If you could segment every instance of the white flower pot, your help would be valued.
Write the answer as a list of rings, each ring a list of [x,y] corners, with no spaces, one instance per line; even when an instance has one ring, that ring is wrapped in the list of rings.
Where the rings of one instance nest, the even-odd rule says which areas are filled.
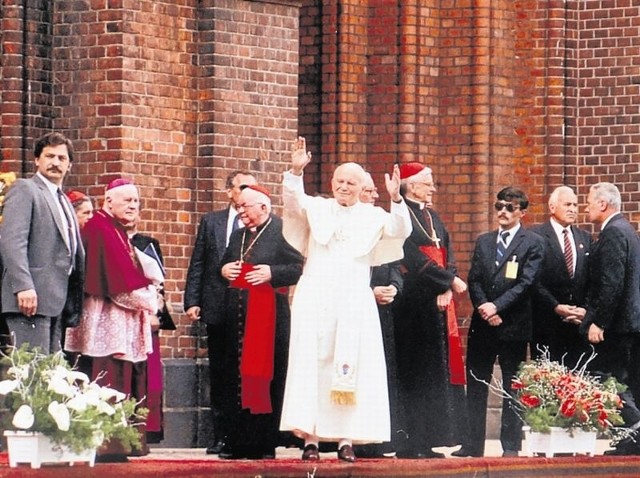
[[[526,426],[522,428],[525,435],[525,446],[529,454],[544,453],[546,457],[550,457],[557,453],[587,454],[592,456],[595,454],[597,434],[595,431],[591,432],[587,432],[582,430],[574,430],[572,434],[566,429],[557,427],[551,427],[550,433],[533,432],[530,428]]]
[[[41,433],[36,432],[14,431],[3,431],[7,441],[9,463],[10,467],[15,467],[20,463],[27,463],[31,465],[31,468],[40,468],[42,463],[67,463],[71,466],[78,462],[88,462],[89,466],[93,467],[95,463],[96,449],[85,450],[81,453],[77,453],[63,446],[58,446],[54,443],[46,436]]]

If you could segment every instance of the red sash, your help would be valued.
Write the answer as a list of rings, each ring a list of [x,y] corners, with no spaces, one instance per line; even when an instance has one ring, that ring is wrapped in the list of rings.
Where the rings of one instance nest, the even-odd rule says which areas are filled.
[[[466,385],[466,380],[465,369],[462,352],[462,347],[458,328],[454,302],[453,298],[446,310],[447,324],[448,348],[448,358],[450,377],[450,383],[457,385]],[[446,249],[433,246],[419,246],[420,251],[439,266],[444,268],[446,265]]]
[[[270,284],[251,285],[245,280],[245,275],[253,269],[253,264],[243,263],[241,273],[235,280],[230,283],[230,287],[248,289],[247,309],[240,367],[241,383],[241,403],[243,408],[249,409],[252,414],[272,413],[270,387],[274,370],[274,358],[276,311],[275,291]]]

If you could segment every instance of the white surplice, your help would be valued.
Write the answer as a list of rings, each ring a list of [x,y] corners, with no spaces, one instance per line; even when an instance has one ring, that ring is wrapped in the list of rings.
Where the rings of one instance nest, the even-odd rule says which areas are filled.
[[[289,362],[281,424],[281,429],[318,435],[322,441],[334,441],[347,437],[358,443],[389,441],[390,436],[389,407],[384,351],[377,307],[370,285],[370,267],[402,258],[402,245],[412,228],[408,211],[404,202],[391,204],[391,214],[370,204],[358,203],[350,207],[340,206],[335,200],[304,195],[302,177],[284,173],[284,234],[286,239],[306,256],[303,274],[295,289],[291,312],[291,332]],[[338,350],[349,355],[355,367],[355,405],[340,405],[332,402],[331,395],[335,368],[344,362],[335,359],[337,336],[346,341]],[[337,333],[343,326],[348,333]]]

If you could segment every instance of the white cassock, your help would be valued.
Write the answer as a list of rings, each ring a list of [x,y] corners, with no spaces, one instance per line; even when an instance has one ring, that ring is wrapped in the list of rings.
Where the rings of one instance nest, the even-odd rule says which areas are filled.
[[[291,307],[291,331],[289,361],[281,423],[281,429],[318,435],[322,441],[335,441],[348,437],[357,443],[390,441],[389,405],[384,351],[377,307],[370,285],[370,267],[403,258],[402,245],[413,229],[405,202],[391,204],[391,213],[370,204],[357,203],[349,207],[340,206],[335,200],[305,195],[302,177],[287,172],[284,176],[284,202],[283,231],[285,239],[307,257],[303,273],[296,287]],[[339,404],[332,400],[332,392],[337,389],[354,393],[355,404]]]

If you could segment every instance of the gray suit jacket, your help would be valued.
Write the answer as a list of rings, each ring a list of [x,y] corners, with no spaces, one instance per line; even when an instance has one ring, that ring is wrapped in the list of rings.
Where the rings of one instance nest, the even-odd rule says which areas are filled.
[[[61,314],[64,308],[66,313],[78,314],[82,303],[82,285],[84,274],[84,251],[75,214],[71,215],[76,225],[76,242],[77,246],[74,271],[70,278],[69,272],[72,262],[71,253],[65,239],[67,234],[56,201],[41,178],[35,175],[28,179],[18,179],[10,188],[5,199],[2,224],[0,226],[0,251],[3,267],[1,293],[3,313],[19,313],[16,294],[22,290],[35,289],[38,296],[37,315],[53,317]],[[68,294],[70,281],[75,284],[72,291]],[[69,211],[73,212],[73,208],[65,196]]]

